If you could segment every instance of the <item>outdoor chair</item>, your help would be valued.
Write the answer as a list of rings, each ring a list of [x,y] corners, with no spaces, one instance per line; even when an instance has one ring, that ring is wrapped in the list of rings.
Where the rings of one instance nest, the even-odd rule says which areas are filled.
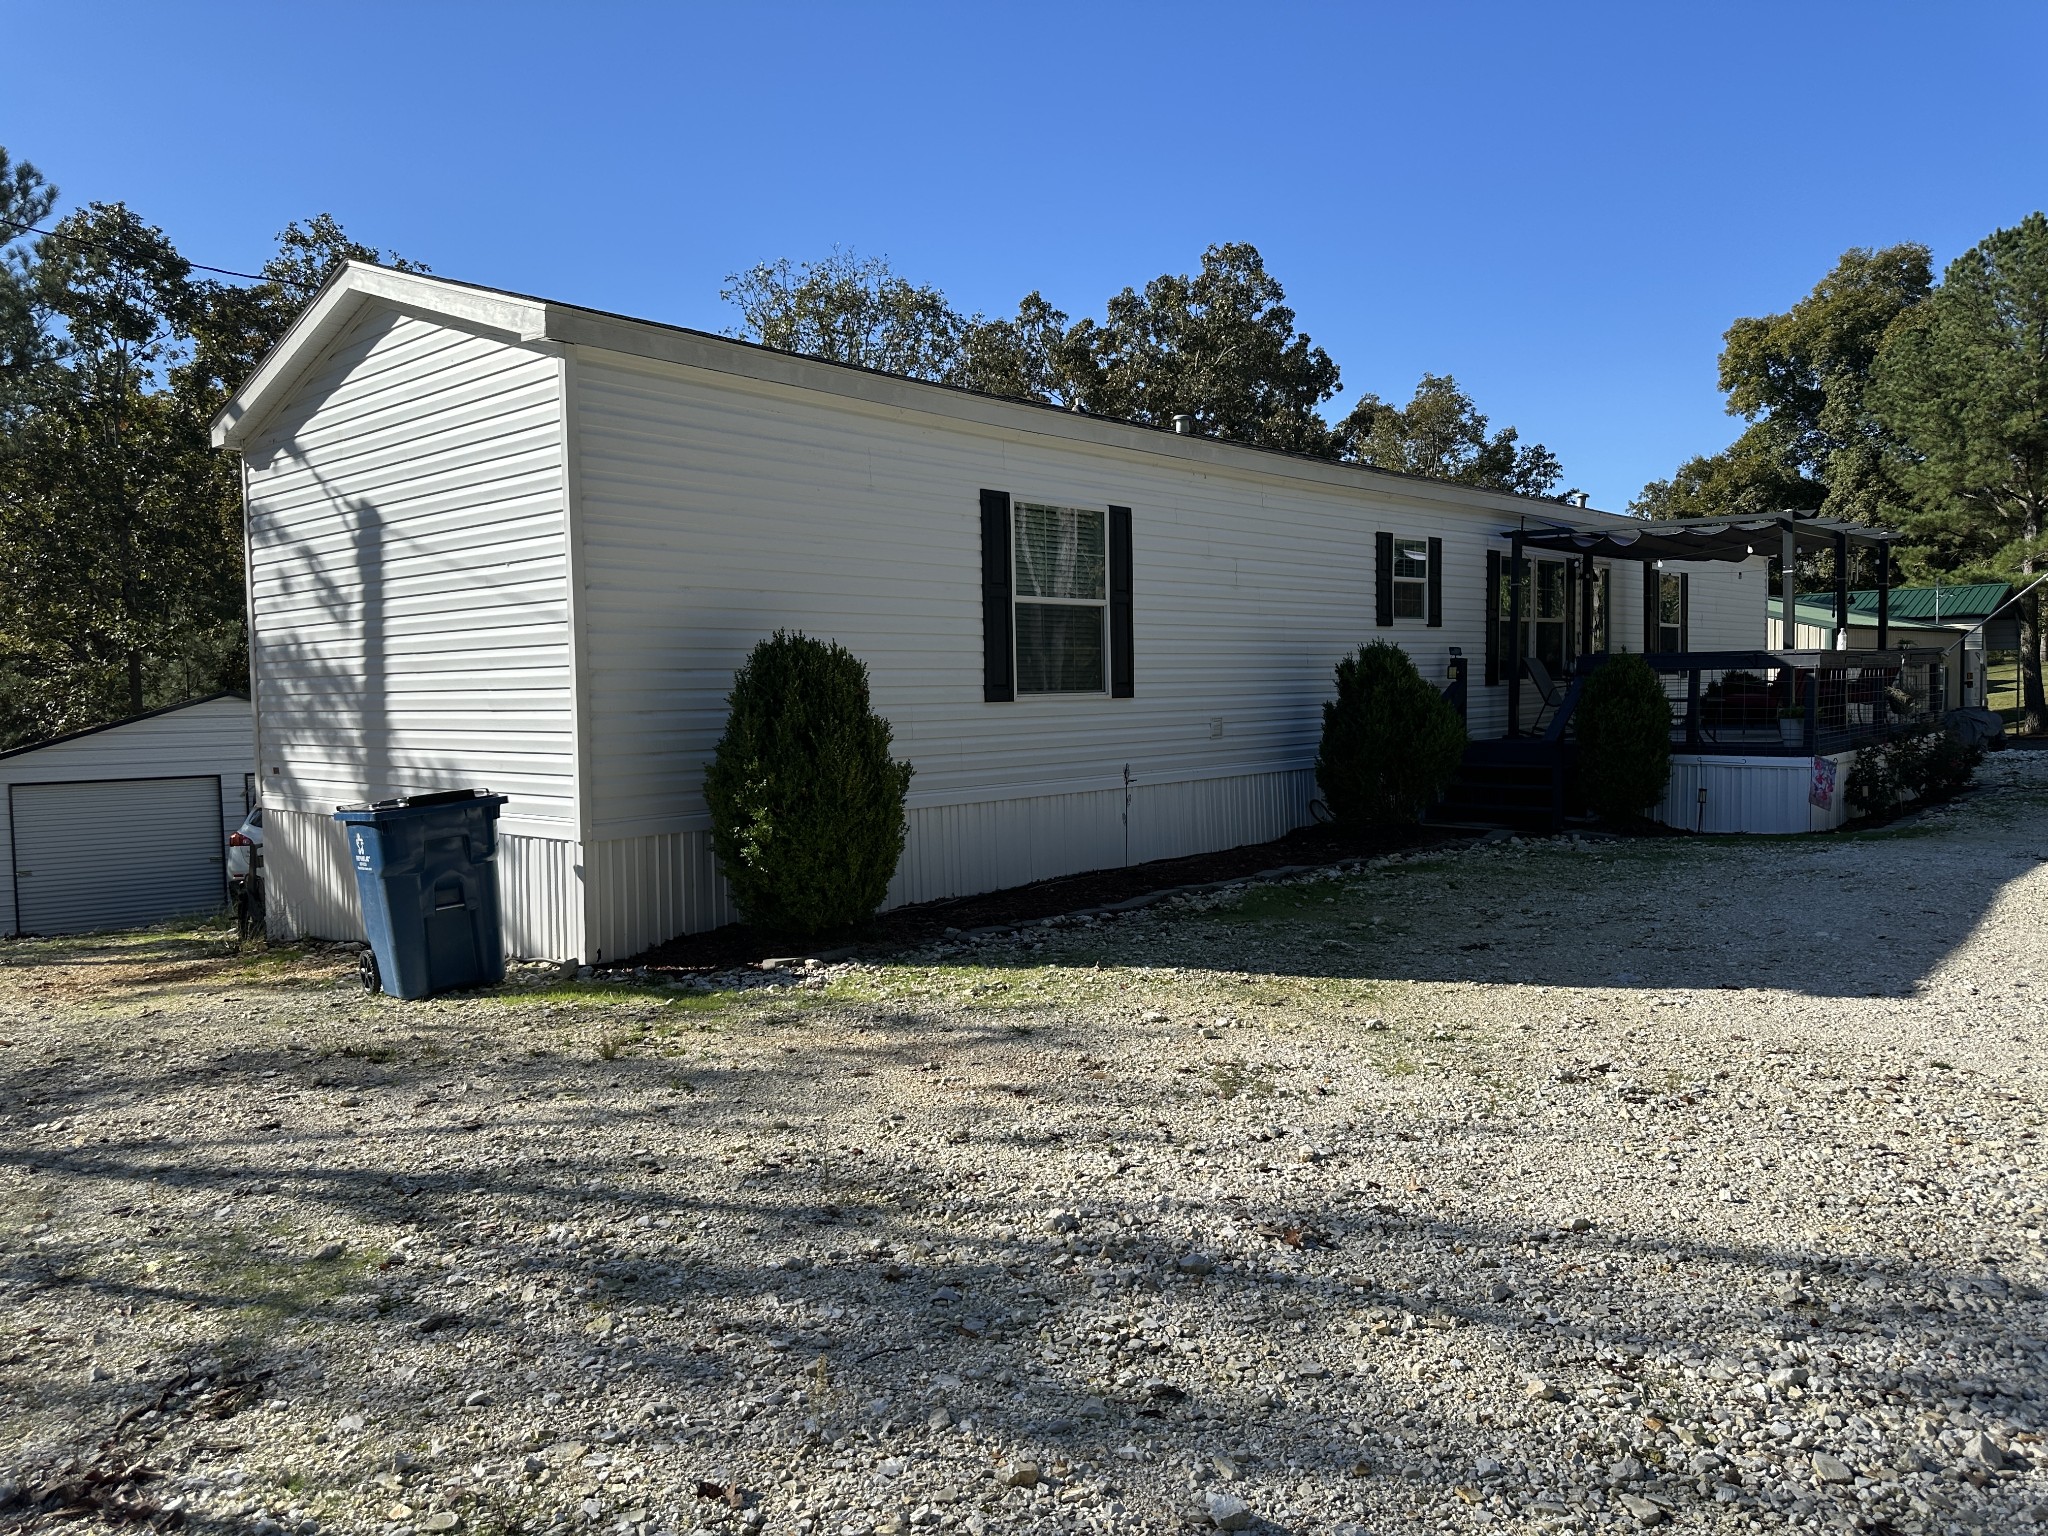
[[[1538,658],[1532,656],[1525,659],[1526,674],[1535,685],[1541,704],[1532,727],[1537,733],[1542,731],[1545,714],[1558,708],[1564,700],[1564,691],[1552,677],[1544,663]]]

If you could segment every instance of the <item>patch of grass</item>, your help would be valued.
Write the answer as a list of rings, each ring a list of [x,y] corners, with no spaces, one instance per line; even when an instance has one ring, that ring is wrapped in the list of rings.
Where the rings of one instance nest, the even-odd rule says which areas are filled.
[[[1271,1068],[1239,1061],[1212,1063],[1207,1075],[1225,1100],[1241,1096],[1264,1098],[1275,1096],[1276,1088]]]

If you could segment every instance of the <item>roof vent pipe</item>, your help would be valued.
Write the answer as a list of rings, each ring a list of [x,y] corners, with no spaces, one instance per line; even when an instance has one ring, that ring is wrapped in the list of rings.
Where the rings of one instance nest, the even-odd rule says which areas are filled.
[[[1180,435],[1193,435],[1195,428],[1195,418],[1191,413],[1174,413],[1171,419],[1173,431]]]
[[[1582,491],[1575,491],[1567,498],[1580,509],[1588,508],[1590,498],[1589,493]]]

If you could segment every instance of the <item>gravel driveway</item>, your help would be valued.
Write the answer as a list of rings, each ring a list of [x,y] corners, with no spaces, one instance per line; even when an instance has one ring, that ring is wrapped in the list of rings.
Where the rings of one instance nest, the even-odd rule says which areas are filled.
[[[412,1005],[360,995],[348,954],[322,947],[238,958],[206,933],[0,945],[0,1527],[118,1520],[207,1531],[827,1532],[1617,1530],[2021,1531],[2048,1522],[2044,1426],[2043,919],[2048,916],[2048,754],[2009,753],[1986,764],[1982,793],[1882,833],[1801,840],[1481,843],[868,962],[749,974],[710,990],[525,976],[491,994]]]

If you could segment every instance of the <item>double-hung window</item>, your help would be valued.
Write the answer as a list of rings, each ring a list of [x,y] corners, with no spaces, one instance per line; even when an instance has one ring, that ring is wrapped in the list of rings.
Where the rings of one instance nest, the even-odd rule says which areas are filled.
[[[1017,693],[1102,693],[1108,690],[1107,664],[1108,594],[1106,514],[1103,510],[1067,507],[1017,500],[1013,505],[1015,675]]]
[[[1686,649],[1685,630],[1684,578],[1682,574],[1659,571],[1647,566],[1648,578],[1656,583],[1655,649],[1663,653],[1676,653]]]
[[[1429,571],[1429,547],[1426,539],[1397,537],[1394,542],[1393,581],[1393,614],[1396,619],[1424,619],[1427,615],[1427,595]]]

